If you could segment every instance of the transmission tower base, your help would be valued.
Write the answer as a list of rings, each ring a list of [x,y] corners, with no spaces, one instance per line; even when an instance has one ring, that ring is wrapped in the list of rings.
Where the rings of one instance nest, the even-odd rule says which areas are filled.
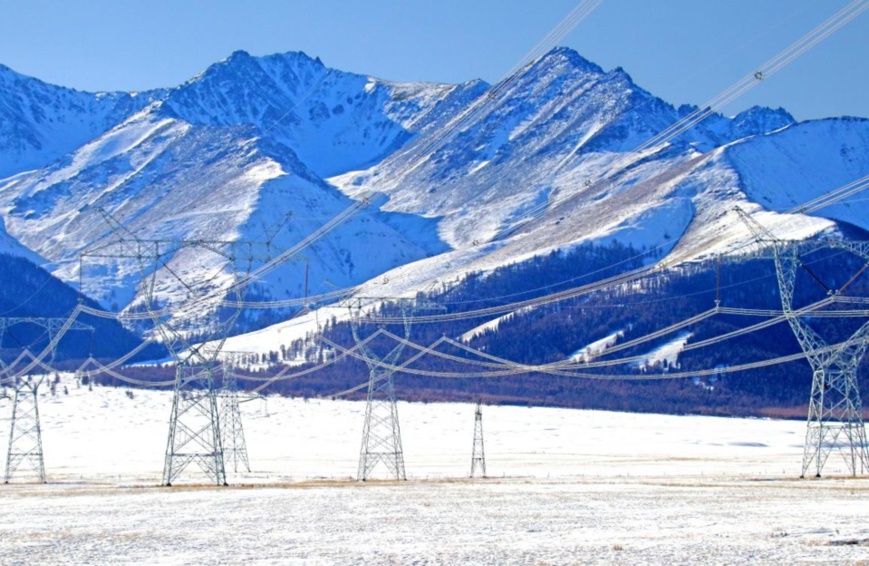
[[[196,464],[215,485],[227,485],[220,429],[218,400],[213,387],[213,367],[207,366],[179,366],[176,371],[176,380],[162,484],[170,487],[184,470],[192,464]]]

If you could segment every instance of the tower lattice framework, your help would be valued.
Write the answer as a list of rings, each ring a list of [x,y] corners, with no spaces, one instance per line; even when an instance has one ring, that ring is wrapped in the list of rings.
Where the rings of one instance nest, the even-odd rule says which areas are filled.
[[[222,444],[226,462],[232,462],[233,472],[238,473],[240,464],[250,473],[250,468],[239,402],[239,390],[237,381],[230,365],[224,362],[223,367],[223,385],[220,392],[221,421]]]
[[[46,479],[38,405],[38,387],[39,383],[30,379],[26,379],[15,385],[6,467],[4,477],[4,483],[9,483],[15,471],[24,463],[28,464],[37,477],[39,483],[45,483]]]
[[[365,417],[357,476],[357,480],[364,481],[370,479],[378,465],[383,464],[393,478],[399,480],[406,480],[406,474],[402,442],[394,389],[393,370],[383,366],[394,366],[404,349],[404,343],[399,342],[383,355],[378,355],[368,343],[360,337],[360,327],[363,322],[364,312],[364,299],[356,299],[349,304],[351,327],[354,339],[369,369],[369,378],[366,401]],[[402,314],[404,338],[408,338],[410,334],[412,311],[412,304],[410,300],[402,299],[397,302]]]
[[[355,298],[348,303],[352,333],[358,349],[369,370],[369,379],[367,392],[365,416],[357,477],[361,481],[369,480],[379,464],[383,464],[392,477],[398,480],[407,480],[395,393],[393,376],[395,367],[409,339],[414,312],[420,310],[442,310],[442,306],[408,298]],[[378,324],[380,330],[364,339],[360,335],[361,326],[366,323],[366,307],[386,302],[401,313],[399,317],[386,317],[393,321],[398,318],[403,329],[403,337],[389,333],[382,322]],[[384,353],[378,354],[370,343],[380,332],[396,341],[395,345]]]
[[[190,464],[196,464],[216,485],[226,485],[226,475],[221,435],[219,408],[214,385],[214,366],[209,364],[178,364],[176,368],[176,377],[170,419],[170,424],[162,482],[165,486],[170,486]]]
[[[486,468],[486,464],[483,435],[482,416],[482,402],[478,401],[475,412],[474,436],[471,463],[470,478],[480,477],[487,478]]]
[[[38,368],[42,371],[43,358],[48,358],[49,366],[53,363],[59,341],[68,330],[85,330],[93,332],[93,327],[75,321],[73,317],[67,318],[45,317],[1,317],[0,322],[0,345],[6,333],[12,326],[26,324],[39,326],[46,330],[50,342],[38,356],[25,349],[10,368],[0,357],[0,368],[2,368],[2,381],[10,383],[13,389],[10,429],[4,477],[4,483],[9,483],[15,473],[23,463],[27,463],[37,477],[38,482],[45,483],[46,479],[42,441],[42,431],[38,405],[38,394],[40,386],[46,377],[45,373],[35,376],[25,375]],[[24,367],[18,369],[18,363],[23,363]]]
[[[270,243],[263,244],[240,241],[143,239],[132,233],[104,210],[100,211],[107,223],[112,227],[117,239],[82,254],[82,258],[108,258],[114,260],[135,260],[140,273],[144,307],[156,333],[169,351],[176,365],[176,373],[162,480],[163,485],[170,487],[191,464],[195,464],[216,485],[227,485],[221,424],[221,410],[217,384],[221,364],[219,358],[227,337],[240,313],[258,246],[270,247]],[[215,272],[214,279],[195,279],[173,264],[173,260],[190,251],[198,252],[212,261]],[[158,299],[157,292],[173,286],[179,289],[174,304],[168,305]],[[223,274],[224,285],[216,285],[213,280]]]
[[[811,473],[819,478],[831,452],[840,452],[851,476],[866,472],[869,468],[869,451],[862,414],[862,405],[858,381],[858,368],[869,344],[869,322],[864,323],[847,340],[832,346],[806,322],[807,314],[794,306],[794,293],[798,271],[801,267],[822,286],[820,279],[800,261],[801,251],[827,248],[847,251],[861,258],[869,265],[869,242],[853,242],[838,240],[828,240],[807,245],[799,242],[782,242],[741,209],[736,210],[750,228],[758,242],[772,245],[783,312],[812,369],[812,384],[810,396],[801,477]],[[828,289],[828,296],[835,300],[846,302],[853,299],[841,295],[864,270],[865,266],[838,289]]]

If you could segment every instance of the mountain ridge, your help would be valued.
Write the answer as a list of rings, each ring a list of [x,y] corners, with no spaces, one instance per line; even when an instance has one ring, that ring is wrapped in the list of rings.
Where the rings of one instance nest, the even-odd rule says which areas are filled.
[[[766,156],[787,156],[793,164],[788,175],[794,200],[830,189],[829,181],[869,172],[860,152],[869,147],[862,122],[834,121],[824,126],[803,126],[784,110],[754,107],[729,118],[715,113],[668,143],[633,151],[697,107],[674,106],[639,87],[623,68],[606,71],[569,48],[557,48],[491,89],[482,80],[455,85],[393,82],[333,69],[299,51],[258,57],[239,50],[178,86],[141,93],[91,94],[22,81],[17,91],[0,81],[0,99],[19,98],[34,106],[43,94],[56,112],[69,111],[63,123],[86,123],[68,145],[90,138],[35,169],[15,171],[0,180],[0,211],[12,235],[60,266],[54,272],[68,282],[76,277],[74,255],[109,236],[109,228],[94,215],[99,205],[143,237],[238,239],[261,237],[264,225],[286,224],[279,243],[289,247],[363,196],[382,192],[386,197],[311,248],[312,293],[362,284],[364,292],[378,296],[411,294],[441,281],[580,244],[617,241],[674,254],[674,261],[690,261],[750,237],[729,212],[735,203],[760,211],[768,187],[775,177],[763,164]],[[92,290],[96,298],[122,309],[140,300],[129,271]],[[302,271],[286,265],[261,293],[270,298],[298,297],[303,291]],[[792,218],[788,234],[804,237],[833,227],[832,220],[801,216]],[[850,153],[822,152],[811,161],[813,144],[825,147],[851,129]],[[44,137],[55,126],[18,113],[19,129]],[[867,228],[860,208],[836,210],[833,219]],[[18,162],[46,160],[64,148],[43,151],[35,146],[18,154]],[[843,171],[838,177],[800,174],[809,166]],[[0,147],[10,146],[19,134],[0,131]],[[457,122],[463,126],[439,141],[446,127]],[[700,242],[713,242],[699,253]],[[189,255],[186,262],[206,261]],[[419,154],[428,145],[436,151]]]

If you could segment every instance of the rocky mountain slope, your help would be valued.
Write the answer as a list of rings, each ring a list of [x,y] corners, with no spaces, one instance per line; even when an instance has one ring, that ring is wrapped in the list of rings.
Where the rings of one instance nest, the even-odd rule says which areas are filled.
[[[104,218],[108,213],[139,238],[273,241],[276,248],[289,248],[365,195],[385,194],[306,251],[310,294],[363,283],[360,293],[382,295],[411,294],[440,282],[582,243],[620,241],[678,261],[692,260],[736,245],[749,237],[732,212],[734,204],[760,212],[786,237],[807,237],[843,222],[869,230],[863,203],[856,201],[822,210],[812,217],[779,212],[869,173],[869,121],[855,118],[798,123],[784,110],[754,108],[731,118],[715,114],[675,139],[647,147],[642,144],[695,109],[674,107],[637,86],[623,69],[605,71],[569,49],[557,48],[493,89],[479,80],[461,85],[397,83],[331,69],[300,52],[256,58],[239,51],[176,88],[140,93],[89,94],[51,86],[0,67],[0,209],[10,235],[54,264],[53,272],[65,280],[78,279],[78,254],[118,237]],[[141,300],[140,265],[100,262],[85,290],[108,307],[122,309]],[[186,251],[168,260],[160,269],[202,274],[218,289],[231,283],[232,274],[207,253]],[[306,269],[291,261],[263,281],[256,292],[271,300],[303,295]],[[184,292],[178,285],[157,289],[161,300],[171,302]]]
[[[36,79],[19,74],[0,64],[0,178],[23,171],[40,168],[76,149],[85,143],[101,135],[116,124],[160,95],[159,91],[144,93],[87,93],[48,84]]]

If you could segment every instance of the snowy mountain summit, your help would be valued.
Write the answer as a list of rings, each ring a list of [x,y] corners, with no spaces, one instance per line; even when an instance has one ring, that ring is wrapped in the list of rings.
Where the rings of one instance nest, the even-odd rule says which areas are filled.
[[[272,238],[276,248],[288,249],[368,193],[387,195],[305,250],[309,282],[300,262],[288,262],[258,286],[260,296],[278,300],[360,284],[379,295],[408,294],[474,270],[486,269],[587,242],[620,242],[657,249],[679,262],[723,250],[749,237],[731,212],[735,203],[776,220],[782,237],[807,237],[842,223],[869,230],[863,203],[838,204],[809,216],[779,213],[869,173],[869,120],[855,118],[798,123],[785,110],[754,107],[732,118],[714,114],[675,138],[649,145],[648,141],[696,109],[688,106],[677,108],[637,86],[622,68],[606,71],[569,49],[557,48],[496,86],[475,80],[464,84],[398,83],[333,69],[298,51],[256,58],[240,50],[178,87],[139,93],[85,93],[40,82],[0,66],[0,212],[10,236],[54,265],[54,274],[67,281],[78,280],[78,255],[116,237],[100,212],[105,210],[139,238],[259,241]],[[108,307],[122,309],[141,301],[135,264],[103,264],[104,276],[91,280],[85,290]],[[212,276],[207,257],[189,253],[170,258],[163,267]],[[178,289],[158,289],[159,299],[171,303]],[[231,279],[214,277],[218,287]]]

